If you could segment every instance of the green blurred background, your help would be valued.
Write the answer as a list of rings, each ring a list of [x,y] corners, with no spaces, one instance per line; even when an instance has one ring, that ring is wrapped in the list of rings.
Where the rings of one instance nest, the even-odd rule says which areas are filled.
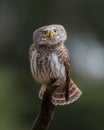
[[[90,0],[51,0],[20,0],[1,0],[0,3],[0,130],[30,130],[33,122],[39,110],[40,104],[41,102],[38,98],[39,84],[36,84],[31,76],[29,63],[28,50],[32,42],[32,36],[35,29],[41,26],[49,24],[62,24],[66,29],[68,33],[68,38],[66,44],[69,49],[71,57],[71,71],[72,77],[75,82],[78,86],[83,92],[83,94],[80,99],[76,102],[67,106],[59,106],[57,107],[54,119],[51,124],[49,130],[59,130],[57,129],[66,130],[104,130],[104,93],[103,95],[104,87],[104,1]]]

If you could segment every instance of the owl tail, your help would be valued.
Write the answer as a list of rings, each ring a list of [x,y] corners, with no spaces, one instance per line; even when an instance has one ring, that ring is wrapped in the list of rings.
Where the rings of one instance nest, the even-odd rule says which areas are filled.
[[[55,89],[55,90],[52,95],[52,103],[55,105],[62,105],[69,104],[75,101],[79,98],[82,93],[80,89],[76,86],[72,80],[70,80],[69,87],[69,96],[68,100],[66,100],[65,95],[65,85],[63,88],[62,86]],[[44,85],[42,85],[41,90],[40,88],[39,95],[40,99],[42,99],[45,91],[46,91],[46,86]]]

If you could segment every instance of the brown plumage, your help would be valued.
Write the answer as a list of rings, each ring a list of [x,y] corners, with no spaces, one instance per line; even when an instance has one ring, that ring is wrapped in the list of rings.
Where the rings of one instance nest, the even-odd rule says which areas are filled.
[[[30,60],[30,65],[32,74],[34,79],[38,82],[42,84],[43,84],[39,92],[39,96],[41,100],[42,99],[45,91],[47,86],[48,88],[49,86],[50,85],[57,85],[57,87],[53,93],[52,94],[52,103],[55,105],[61,105],[68,104],[73,102],[79,98],[81,94],[81,92],[77,86],[74,83],[70,77],[70,60],[67,48],[65,47],[64,42],[66,38],[66,33],[63,27],[59,25],[49,25],[51,26],[47,26],[37,29],[39,30],[36,30],[33,37],[34,41],[30,48],[29,52]],[[56,35],[55,30],[56,29],[60,32],[59,28],[61,28],[61,30],[62,32]],[[46,40],[43,40],[42,42],[42,38],[46,38]],[[63,35],[59,36],[61,33],[65,35]],[[40,33],[40,32],[42,32],[41,36]],[[40,39],[36,39],[39,38],[40,36]],[[53,31],[54,29],[54,33]],[[52,35],[51,33],[52,31]],[[54,81],[56,82],[53,82]]]

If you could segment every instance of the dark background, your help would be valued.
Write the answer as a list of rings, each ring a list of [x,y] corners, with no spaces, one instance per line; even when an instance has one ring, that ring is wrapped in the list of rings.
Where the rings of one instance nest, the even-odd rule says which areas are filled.
[[[30,129],[34,119],[38,113],[41,102],[38,97],[38,93],[40,85],[35,83],[31,75],[29,63],[28,50],[32,42],[32,36],[35,29],[41,26],[49,24],[62,24],[66,29],[68,33],[68,38],[66,44],[69,49],[71,57],[71,76],[77,85],[83,92],[83,94],[79,100],[72,104],[65,106],[59,106],[57,107],[54,119],[51,124],[49,130],[59,130],[57,129],[66,130],[94,130],[104,130],[104,80],[104,19],[104,1],[102,0],[63,0],[24,0],[4,0],[0,2],[0,130],[28,130]]]

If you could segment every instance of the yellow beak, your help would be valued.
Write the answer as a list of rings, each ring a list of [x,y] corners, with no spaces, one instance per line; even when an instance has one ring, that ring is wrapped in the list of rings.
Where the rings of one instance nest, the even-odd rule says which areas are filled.
[[[50,31],[48,35],[48,37],[53,38],[54,35],[53,32]]]

